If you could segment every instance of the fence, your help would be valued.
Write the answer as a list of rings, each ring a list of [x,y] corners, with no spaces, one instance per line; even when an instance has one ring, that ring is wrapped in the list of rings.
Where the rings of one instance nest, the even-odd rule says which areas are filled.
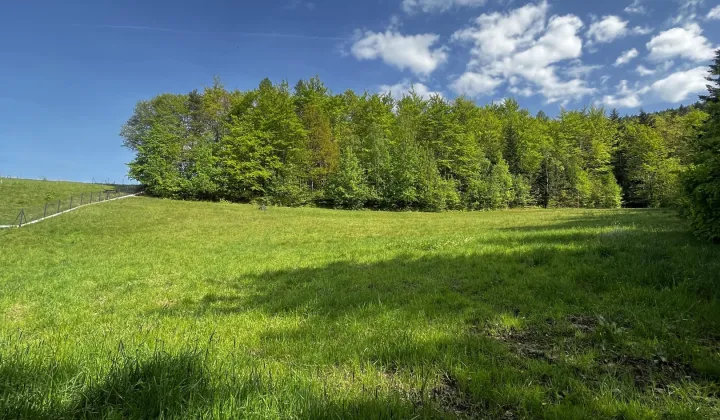
[[[0,220],[0,228],[22,227],[24,225],[36,223],[45,219],[52,217],[89,205],[137,195],[142,191],[140,185],[118,185],[98,191],[87,192],[69,196],[63,199],[48,201],[41,205],[31,206],[24,207],[18,210],[14,219],[9,221],[4,220]]]

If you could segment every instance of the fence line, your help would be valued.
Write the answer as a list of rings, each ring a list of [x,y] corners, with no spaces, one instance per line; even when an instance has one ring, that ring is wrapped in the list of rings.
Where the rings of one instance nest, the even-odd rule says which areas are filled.
[[[8,225],[0,225],[0,229],[6,229],[16,227],[20,227],[37,223],[81,208],[96,204],[132,197],[135,197],[143,193],[138,188],[134,188],[131,194],[127,194],[129,192],[127,187],[123,193],[122,186],[115,190],[107,190],[100,192],[91,192],[86,196],[90,201],[85,201],[86,194],[84,193],[77,196],[73,195],[69,197],[69,204],[66,198],[63,206],[63,199],[57,200],[57,209],[55,211],[56,201],[47,202],[42,206],[37,206],[37,208],[22,208],[12,224]],[[113,194],[127,193],[119,197],[110,198]],[[73,198],[80,198],[74,202],[81,203],[73,208]],[[48,215],[48,210],[55,213]],[[93,201],[96,193],[97,199]]]
[[[133,197],[140,195],[139,193],[130,195],[109,199],[103,201],[99,201],[92,203],[85,204],[66,210],[62,211],[58,213],[25,223],[17,226],[20,227],[30,225],[61,215],[78,209],[92,205],[123,199]]]

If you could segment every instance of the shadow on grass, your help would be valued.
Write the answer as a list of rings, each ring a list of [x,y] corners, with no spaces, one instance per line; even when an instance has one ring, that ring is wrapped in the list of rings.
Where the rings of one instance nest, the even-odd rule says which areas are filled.
[[[99,377],[83,374],[73,367],[47,366],[42,360],[17,362],[0,359],[0,418],[54,419],[61,418],[179,418],[204,407],[211,397],[208,377],[205,371],[201,354],[194,352],[188,352],[177,355],[158,352],[145,358],[127,356],[121,353],[113,360],[109,372]]]
[[[671,400],[678,404],[684,416],[691,412],[691,398],[705,398],[717,402],[720,359],[715,349],[719,346],[720,249],[701,243],[673,225],[664,226],[650,218],[628,227],[628,220],[604,215],[583,223],[589,231],[577,231],[578,224],[573,221],[525,229],[521,235],[487,239],[462,255],[441,249],[372,263],[338,262],[322,267],[274,271],[222,281],[210,280],[218,291],[156,312],[155,316],[233,316],[258,311],[271,316],[299,317],[305,321],[290,327],[270,327],[260,336],[266,355],[317,364],[330,363],[349,365],[361,361],[391,374],[430,366],[450,378],[450,385],[437,392],[437,402],[447,413],[462,409],[472,414],[566,417],[602,412],[611,417],[624,415],[622,409],[608,408],[612,402],[598,402],[597,395],[602,389],[614,387],[630,406],[640,407],[638,413],[651,406],[673,414]],[[697,393],[684,401],[679,389]]]
[[[185,302],[156,311],[161,315],[180,315],[231,314],[260,309],[270,314],[303,312],[333,318],[376,304],[387,310],[397,309],[409,311],[421,310],[438,317],[489,306],[493,313],[519,311],[523,314],[572,310],[584,313],[601,309],[623,309],[603,301],[631,291],[644,295],[670,289],[689,301],[711,301],[720,298],[719,280],[720,250],[697,241],[680,239],[671,231],[649,231],[638,229],[621,229],[596,233],[572,232],[545,229],[513,238],[488,239],[478,245],[476,250],[460,256],[437,249],[422,256],[408,254],[386,261],[363,263],[348,261],[336,262],[323,267],[273,271],[223,281],[207,280],[223,293],[209,293],[199,300]],[[720,326],[714,325],[713,333],[720,335]],[[635,302],[639,309],[649,302]],[[503,251],[494,245],[508,245]]]
[[[272,271],[252,276],[210,281],[217,291],[148,314],[160,317],[208,317],[215,322],[250,312],[304,320],[293,325],[269,325],[259,336],[259,359],[293,361],[300,372],[304,366],[333,366],[344,372],[359,368],[376,373],[392,385],[397,377],[431,372],[427,389],[370,390],[341,397],[323,389],[323,376],[302,379],[257,372],[240,365],[239,373],[216,366],[210,369],[203,353],[194,351],[175,355],[160,353],[142,357],[119,356],[108,372],[96,378],[83,376],[76,369],[0,359],[0,418],[145,418],[240,417],[250,413],[299,418],[405,418],[409,417],[564,418],[621,418],[697,416],[694,408],[718,405],[720,364],[716,349],[719,342],[720,250],[695,241],[673,227],[644,220],[629,228],[627,217],[617,225],[615,215],[583,220],[580,227],[600,229],[577,232],[578,222],[564,221],[553,225],[503,231],[507,237],[490,239],[460,253],[438,246],[385,261],[366,263],[343,261],[320,267]]]
[[[389,394],[370,388],[352,396],[338,397],[329,393],[321,379],[313,383],[290,377],[278,377],[265,368],[234,369],[220,372],[226,381],[211,385],[211,377],[218,374],[217,370],[211,371],[206,362],[204,352],[193,350],[174,355],[160,351],[148,357],[129,357],[122,353],[114,360],[109,372],[101,378],[85,377],[77,367],[48,367],[40,361],[16,363],[0,359],[0,419],[158,419],[267,417],[274,411],[279,417],[307,419],[369,418],[449,418],[447,414],[428,404],[423,407],[399,394]]]

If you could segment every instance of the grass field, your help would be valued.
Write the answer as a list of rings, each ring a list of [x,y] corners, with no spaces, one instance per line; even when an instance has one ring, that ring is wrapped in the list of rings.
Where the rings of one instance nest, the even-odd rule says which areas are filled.
[[[499,419],[540,418],[595,419],[720,418],[720,247],[698,242],[672,212],[649,210],[533,210],[477,213],[420,214],[272,208],[264,213],[251,206],[133,198],[85,208],[26,228],[0,231],[0,418],[480,418]]]
[[[80,194],[96,193],[110,187],[105,185],[74,182],[37,180],[8,178],[0,178],[0,225],[13,223],[21,209],[25,208],[29,211],[39,212],[45,202],[61,200],[67,201],[70,196],[75,196],[79,199]],[[80,201],[76,200],[75,205]]]

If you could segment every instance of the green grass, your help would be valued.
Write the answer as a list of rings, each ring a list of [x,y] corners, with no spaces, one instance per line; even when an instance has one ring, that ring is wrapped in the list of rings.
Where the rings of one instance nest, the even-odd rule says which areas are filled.
[[[37,180],[9,178],[0,178],[0,225],[12,224],[23,208],[32,215],[42,216],[43,207],[46,202],[62,200],[63,209],[66,206],[70,196],[76,196],[74,204],[79,203],[80,195],[84,192],[86,199],[91,192],[97,193],[111,187],[105,185],[74,182]]]
[[[672,212],[649,210],[586,211],[576,210],[425,214],[273,208],[264,213],[249,205],[197,203],[135,198],[87,208],[25,228],[0,233],[0,418],[464,418],[564,418],[571,419],[720,418],[720,247],[698,242]]]

